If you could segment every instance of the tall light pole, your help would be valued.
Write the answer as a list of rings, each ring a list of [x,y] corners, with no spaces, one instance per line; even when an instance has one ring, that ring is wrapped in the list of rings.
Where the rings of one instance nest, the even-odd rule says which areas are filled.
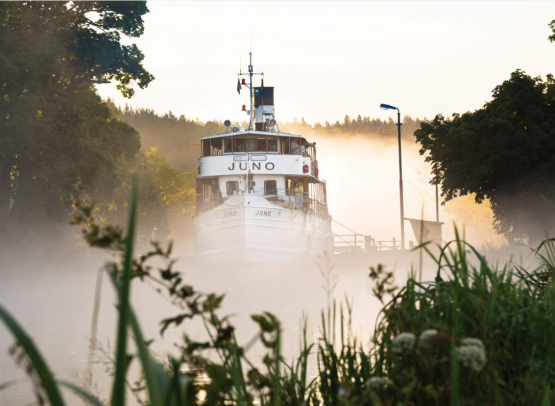
[[[398,139],[399,161],[399,179],[400,201],[400,211],[401,233],[401,249],[405,250],[405,244],[404,221],[404,210],[403,187],[402,164],[401,139],[401,129],[400,110],[396,107],[389,105],[385,104],[381,104],[380,108],[387,110],[391,109],[393,110],[397,110],[398,120]]]

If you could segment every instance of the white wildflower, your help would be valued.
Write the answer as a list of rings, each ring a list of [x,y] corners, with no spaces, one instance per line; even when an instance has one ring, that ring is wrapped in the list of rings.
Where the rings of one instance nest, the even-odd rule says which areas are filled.
[[[393,348],[393,353],[401,353],[408,349],[413,349],[416,339],[414,334],[406,332],[402,332],[392,340]]]
[[[469,346],[476,347],[484,351],[485,353],[485,347],[482,341],[482,340],[475,338],[464,338],[461,345],[464,346]]]
[[[457,356],[458,360],[462,362],[466,366],[472,369],[477,372],[482,370],[486,363],[486,354],[485,347],[482,341],[478,339],[472,338],[464,338],[462,342],[461,346],[457,348]]]
[[[350,393],[346,390],[343,388],[339,388],[337,395],[338,398],[344,398],[348,397]]]
[[[384,386],[391,385],[394,383],[391,379],[383,377],[372,377],[365,382],[366,386],[370,388],[379,388]]]
[[[419,346],[423,347],[427,347],[429,346],[428,339],[438,334],[438,331],[434,329],[430,329],[423,331],[419,337],[418,344]]]

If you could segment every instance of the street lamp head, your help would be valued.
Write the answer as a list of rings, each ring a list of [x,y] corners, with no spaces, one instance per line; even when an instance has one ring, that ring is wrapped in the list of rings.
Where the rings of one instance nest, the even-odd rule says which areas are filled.
[[[398,108],[387,104],[381,104],[380,107],[381,109],[386,110],[391,109],[398,110]]]

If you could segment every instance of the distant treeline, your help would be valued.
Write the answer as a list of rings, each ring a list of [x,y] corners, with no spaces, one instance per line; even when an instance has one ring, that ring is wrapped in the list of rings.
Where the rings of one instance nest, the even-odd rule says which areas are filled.
[[[119,118],[140,132],[142,149],[147,151],[156,146],[169,164],[182,171],[196,169],[198,165],[197,161],[200,153],[200,137],[207,135],[215,134],[225,131],[223,123],[216,121],[209,121],[205,123],[189,119],[184,116],[176,117],[171,111],[163,115],[157,114],[151,109],[143,108],[134,109],[127,106],[119,111]]]
[[[164,114],[156,114],[153,109],[125,107],[118,109],[120,119],[140,132],[142,148],[147,151],[154,147],[158,148],[169,164],[183,171],[197,169],[200,150],[200,137],[225,132],[225,127],[222,122],[217,120],[204,122],[187,118],[183,115],[177,117],[171,111]],[[323,125],[318,122],[312,125],[306,122],[302,117],[300,121],[296,118],[291,122],[278,122],[279,129],[284,132],[334,137],[341,136],[358,135],[375,138],[393,138],[397,136],[397,123],[392,119],[387,120],[375,119],[358,115],[356,119],[351,119],[347,114],[342,122],[336,121],[333,125],[326,121]],[[403,120],[402,132],[403,138],[412,138],[414,133],[420,126],[421,120],[405,116]],[[244,121],[234,123],[248,129],[248,123]]]
[[[374,138],[377,136],[387,138],[385,137],[397,136],[398,130],[397,125],[397,121],[390,118],[386,120],[377,119],[359,115],[353,120],[349,115],[345,115],[343,122],[337,121],[331,125],[327,120],[323,125],[318,122],[313,125],[306,122],[302,117],[300,121],[296,118],[291,122],[280,123],[280,129],[287,132],[298,132],[309,131],[316,132],[323,135],[352,135],[359,134]],[[420,124],[428,120],[414,119],[409,116],[404,116],[402,123],[402,134],[403,138],[412,138],[416,130],[420,128]]]

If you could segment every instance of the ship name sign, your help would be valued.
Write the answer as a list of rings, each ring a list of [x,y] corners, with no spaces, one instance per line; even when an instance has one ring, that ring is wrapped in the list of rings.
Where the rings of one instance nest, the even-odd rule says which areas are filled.
[[[271,162],[267,162],[264,166],[266,170],[270,171],[275,169],[275,164]],[[260,170],[261,168],[261,163],[259,162],[252,162],[252,170],[256,169]],[[245,162],[240,162],[239,165],[239,169],[242,170],[246,170],[247,168],[247,163]],[[235,166],[235,162],[233,162],[230,167],[226,168],[230,171],[234,171],[236,169]]]

